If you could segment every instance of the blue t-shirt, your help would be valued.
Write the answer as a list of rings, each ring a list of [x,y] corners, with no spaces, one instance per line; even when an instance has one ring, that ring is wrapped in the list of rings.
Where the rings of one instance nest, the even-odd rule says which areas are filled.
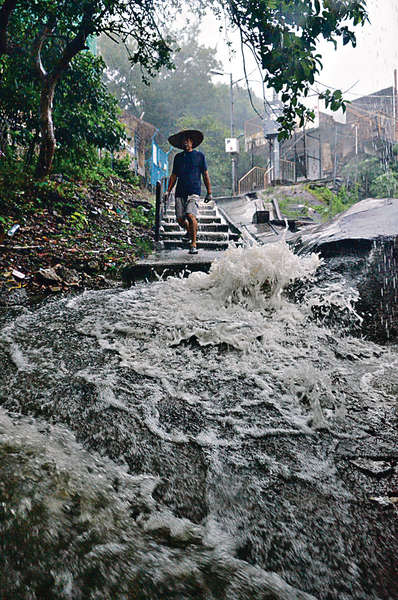
[[[201,191],[201,176],[207,169],[206,159],[203,153],[194,149],[190,152],[184,151],[175,155],[172,173],[176,175],[178,179],[175,196],[185,198],[189,195],[194,194],[200,195]]]

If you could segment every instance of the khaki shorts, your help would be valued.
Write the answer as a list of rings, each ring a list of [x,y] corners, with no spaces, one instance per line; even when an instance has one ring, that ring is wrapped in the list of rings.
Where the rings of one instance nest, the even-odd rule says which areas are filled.
[[[200,198],[199,195],[193,194],[184,199],[179,197],[175,197],[175,212],[177,218],[184,218],[187,214],[191,214],[197,217],[199,210],[199,202]]]

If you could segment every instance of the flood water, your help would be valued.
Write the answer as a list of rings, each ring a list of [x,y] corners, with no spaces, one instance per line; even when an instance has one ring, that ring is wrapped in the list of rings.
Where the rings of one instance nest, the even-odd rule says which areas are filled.
[[[25,309],[0,329],[1,382],[0,455],[1,599],[269,600],[274,599],[392,600],[398,598],[397,503],[398,432],[397,428],[398,356],[395,346],[380,346],[348,333],[361,325],[355,310],[356,294],[341,280],[316,279],[321,262],[317,256],[297,257],[283,242],[262,247],[231,249],[219,257],[208,275],[199,273],[118,290],[95,292],[49,301],[35,309]],[[296,301],[290,287],[293,281],[306,282]]]

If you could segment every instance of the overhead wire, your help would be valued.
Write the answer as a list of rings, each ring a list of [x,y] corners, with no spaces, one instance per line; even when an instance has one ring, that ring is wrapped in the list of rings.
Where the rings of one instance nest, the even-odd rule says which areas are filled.
[[[243,68],[247,87],[247,91],[249,96],[250,103],[255,113],[259,116],[261,120],[264,120],[264,116],[260,114],[260,113],[254,105],[248,79],[247,71],[246,66],[246,61],[244,53],[244,45],[243,38],[241,30],[240,29],[241,51],[243,64]]]

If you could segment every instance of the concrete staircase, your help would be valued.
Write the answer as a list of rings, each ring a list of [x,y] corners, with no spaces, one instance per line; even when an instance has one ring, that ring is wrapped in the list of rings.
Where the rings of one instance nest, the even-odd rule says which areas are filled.
[[[219,214],[215,206],[211,202],[210,204],[200,203],[198,221],[197,248],[208,250],[226,250],[231,240],[238,241],[239,235],[231,232],[229,226]],[[163,217],[161,225],[161,238],[165,249],[188,248],[190,245],[183,241],[182,237],[186,232],[180,228],[176,220],[174,203],[170,203]]]

